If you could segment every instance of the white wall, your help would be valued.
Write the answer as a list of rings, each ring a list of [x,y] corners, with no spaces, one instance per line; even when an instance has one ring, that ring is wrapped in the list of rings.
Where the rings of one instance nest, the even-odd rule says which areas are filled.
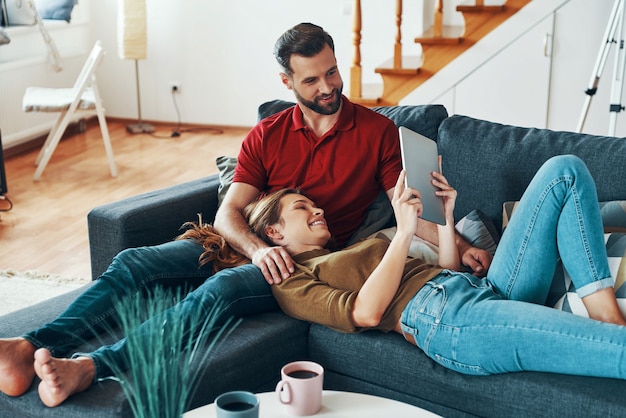
[[[148,0],[148,57],[140,65],[142,117],[147,120],[176,121],[175,109],[170,92],[170,82],[180,82],[181,89],[177,99],[184,123],[250,126],[256,122],[256,109],[262,102],[277,98],[293,100],[293,95],[282,85],[278,76],[279,69],[273,56],[273,46],[277,38],[287,29],[302,21],[310,21],[323,27],[334,37],[339,67],[344,79],[346,93],[349,85],[349,71],[353,55],[352,32],[352,0],[317,0],[313,1],[275,0],[266,1],[250,0]],[[134,62],[118,59],[116,48],[116,23],[117,3],[113,1],[91,1],[93,39],[102,39],[108,53],[99,73],[99,84],[109,116],[129,118],[136,117],[136,100],[134,90]],[[395,1],[363,1],[363,27],[377,30],[363,29],[362,50],[373,51],[363,56],[364,82],[381,82],[372,69],[388,58],[395,39]],[[421,32],[421,6],[406,4],[404,10],[405,54],[420,50],[411,40]]]
[[[177,115],[170,91],[170,82],[180,83],[181,89],[177,99],[183,123],[247,126],[255,124],[257,107],[262,102],[276,98],[292,100],[293,96],[280,82],[272,51],[275,40],[284,30],[302,21],[311,21],[324,27],[335,39],[338,62],[347,93],[349,82],[349,70],[353,58],[352,15],[353,0],[155,0],[147,0],[148,22],[148,58],[140,62],[140,70],[143,119],[176,122]],[[566,34],[555,43],[554,56],[578,54],[575,66],[554,66],[552,99],[555,105],[550,108],[550,122],[559,129],[566,129],[574,111],[577,119],[579,106],[573,97],[586,88],[612,0],[570,0],[573,5],[556,23],[566,28]],[[132,119],[137,117],[134,62],[120,59],[117,54],[117,2],[113,0],[80,0],[83,9],[89,12],[88,27],[80,41],[86,52],[96,39],[102,40],[107,54],[98,73],[100,87],[109,116]],[[389,58],[395,37],[395,2],[388,0],[363,0],[362,64],[365,83],[381,82],[373,68]],[[420,50],[411,40],[423,30],[424,11],[432,7],[431,0],[404,3],[403,26],[404,55],[418,55]],[[613,67],[607,64],[600,91],[592,106],[585,131],[606,134],[607,91]],[[27,79],[16,82],[0,79],[0,84],[8,85],[0,93],[0,104],[20,108],[24,85],[42,85],[32,78],[33,71],[23,71]],[[75,67],[79,66],[78,57],[67,60],[67,68],[61,77],[73,79]],[[410,105],[429,102],[419,94],[410,99]],[[0,108],[0,126],[7,132],[6,125],[13,121],[5,119]],[[3,45],[0,49],[0,67],[9,47]],[[534,107],[533,97],[527,97],[526,107]],[[620,114],[620,126],[626,125],[626,115]],[[534,0],[532,4],[552,2],[556,0]],[[511,83],[530,82],[511,78]],[[449,85],[438,88],[445,92]]]

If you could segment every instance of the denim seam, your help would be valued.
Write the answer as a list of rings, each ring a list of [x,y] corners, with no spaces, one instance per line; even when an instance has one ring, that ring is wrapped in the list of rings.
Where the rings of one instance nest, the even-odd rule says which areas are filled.
[[[493,325],[485,324],[480,327],[481,328],[504,329],[502,330],[510,329],[514,329],[546,334],[555,335],[567,338],[572,338],[578,340],[583,340],[594,343],[613,346],[615,347],[622,348],[624,344],[617,342],[594,339],[595,335],[573,335],[559,331],[551,330],[546,330],[538,328],[533,328],[525,326],[520,326],[515,324],[509,325]],[[464,326],[462,327],[455,327],[467,332],[472,332],[473,326]],[[452,328],[449,324],[444,326]]]
[[[542,192],[537,203],[533,209],[532,215],[528,222],[519,252],[515,262],[515,266],[510,278],[507,283],[507,286],[505,290],[505,294],[506,298],[510,298],[511,292],[515,285],[524,258],[526,254],[526,250],[528,245],[529,237],[534,229],[537,217],[544,204],[545,199],[548,194],[560,180],[560,178],[551,181]]]

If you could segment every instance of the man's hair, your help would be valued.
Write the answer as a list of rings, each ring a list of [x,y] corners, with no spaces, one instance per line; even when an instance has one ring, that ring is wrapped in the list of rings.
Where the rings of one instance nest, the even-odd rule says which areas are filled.
[[[331,36],[319,26],[309,23],[301,23],[288,30],[276,41],[274,49],[274,54],[279,64],[286,75],[291,76],[293,71],[290,65],[290,59],[292,55],[299,55],[305,57],[313,57],[322,51],[327,44],[334,53],[334,42]]]

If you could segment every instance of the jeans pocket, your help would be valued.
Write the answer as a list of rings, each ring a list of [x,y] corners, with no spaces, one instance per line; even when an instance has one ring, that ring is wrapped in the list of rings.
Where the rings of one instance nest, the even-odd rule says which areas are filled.
[[[442,316],[447,299],[447,293],[444,286],[433,281],[429,281],[424,286],[411,300],[404,309],[401,319],[402,329],[404,333],[408,333],[412,335],[418,347],[419,347],[428,354],[428,345],[441,321]]]

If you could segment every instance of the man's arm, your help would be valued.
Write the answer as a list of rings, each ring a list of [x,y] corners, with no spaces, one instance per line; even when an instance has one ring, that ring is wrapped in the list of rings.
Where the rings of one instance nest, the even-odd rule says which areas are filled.
[[[243,183],[232,183],[216,214],[214,224],[215,228],[235,250],[251,259],[253,264],[258,265],[269,284],[280,283],[282,279],[288,278],[294,270],[294,265],[292,259],[282,247],[270,247],[252,232],[243,215],[244,208],[250,203],[259,197],[260,191],[253,186]]]
[[[458,232],[455,232],[455,238],[462,263],[466,266],[471,269],[473,274],[479,277],[486,275],[491,263],[492,257],[487,251],[476,247],[472,247]],[[435,245],[439,246],[438,235],[438,230],[436,224],[419,218],[415,235]],[[393,189],[390,189],[385,192],[391,201],[393,197]]]

